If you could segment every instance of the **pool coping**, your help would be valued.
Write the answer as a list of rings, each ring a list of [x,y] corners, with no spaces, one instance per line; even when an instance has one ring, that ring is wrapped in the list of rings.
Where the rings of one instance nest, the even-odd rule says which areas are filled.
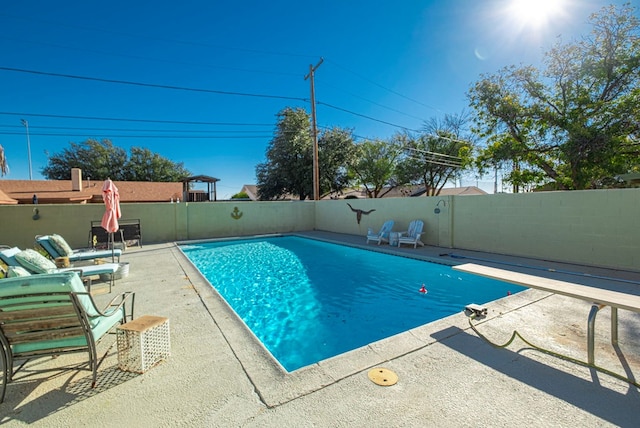
[[[268,408],[278,406],[319,390],[374,367],[391,364],[393,360],[422,350],[448,337],[441,332],[457,332],[470,330],[469,318],[463,311],[344,353],[301,368],[291,372],[286,371],[229,305],[181,250],[180,245],[236,239],[232,238],[217,239],[182,241],[174,243],[180,256],[176,259],[186,274],[253,385],[257,394]],[[483,323],[548,297],[551,293],[529,289],[484,305],[488,310],[487,315],[476,323]],[[422,256],[418,254],[399,254],[389,247],[369,247],[314,237],[303,234],[284,234],[259,235],[239,239],[281,236],[297,236],[395,255],[448,265],[454,265],[458,263]]]

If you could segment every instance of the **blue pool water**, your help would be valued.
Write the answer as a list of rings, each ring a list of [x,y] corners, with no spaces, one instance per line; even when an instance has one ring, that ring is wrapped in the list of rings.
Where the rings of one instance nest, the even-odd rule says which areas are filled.
[[[464,310],[469,303],[483,304],[523,289],[517,286],[455,271],[447,266],[303,238],[289,236],[185,245],[181,249],[285,369],[291,371]],[[419,292],[424,283],[427,293]]]

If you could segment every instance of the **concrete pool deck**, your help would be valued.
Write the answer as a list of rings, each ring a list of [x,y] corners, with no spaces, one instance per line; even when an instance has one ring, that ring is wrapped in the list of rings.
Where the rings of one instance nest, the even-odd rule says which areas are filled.
[[[387,426],[639,426],[640,390],[625,381],[592,369],[536,351],[518,339],[506,348],[494,348],[472,330],[462,307],[460,313],[288,374],[284,373],[172,243],[127,249],[121,260],[131,263],[129,276],[118,281],[110,296],[100,284],[95,282],[96,301],[105,302],[118,291],[136,291],[136,316],[148,314],[169,317],[171,329],[171,357],[143,374],[120,372],[114,345],[99,370],[97,388],[90,389],[89,372],[53,372],[17,379],[7,387],[5,402],[0,405],[0,424],[7,426],[221,426],[226,427]],[[515,329],[530,342],[586,362],[586,328],[590,303],[534,290],[528,290],[487,304],[488,316],[476,322],[478,330],[496,343],[506,343]],[[427,258],[446,264],[472,262],[636,294],[640,294],[640,272],[625,272],[435,247],[400,249],[370,244],[367,248]],[[609,309],[602,310],[596,321],[596,365],[633,380],[640,379],[640,314],[619,310],[619,346],[610,345]],[[373,367],[384,367],[399,375],[397,385],[381,387],[370,381],[366,373]],[[363,237],[310,231],[304,235],[365,247]],[[83,361],[83,355],[36,360],[26,367],[62,366],[65,362]],[[99,347],[105,351],[112,339]]]

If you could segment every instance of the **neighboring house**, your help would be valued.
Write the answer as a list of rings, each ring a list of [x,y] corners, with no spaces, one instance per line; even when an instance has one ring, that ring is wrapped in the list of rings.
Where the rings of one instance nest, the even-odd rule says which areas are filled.
[[[80,170],[73,169],[72,180],[0,180],[0,204],[14,203],[25,204],[33,204],[35,195],[38,204],[103,203],[102,196],[102,189],[103,181],[82,180]],[[183,182],[141,182],[113,181],[119,190],[120,202],[169,202],[178,198],[182,199],[183,191]]]
[[[258,193],[258,186],[256,185],[244,185],[240,191],[246,193],[250,201],[255,201],[259,200]],[[287,195],[279,199],[276,200],[280,201],[285,201],[294,200],[298,199],[298,198],[291,195]]]
[[[244,185],[241,190],[241,194],[243,192],[247,194],[248,198],[253,201],[259,200],[258,195],[258,189],[257,185]]]
[[[390,190],[388,193],[384,194],[383,198],[400,197],[413,197],[422,196],[426,193],[424,186],[402,186]],[[488,193],[475,186],[465,186],[467,187],[443,188],[438,196],[463,195],[485,195]],[[324,197],[325,200],[332,199],[358,198],[363,200],[367,197],[364,188],[360,189],[346,189],[341,195],[329,195]],[[254,201],[258,200],[258,186],[254,185],[244,185],[241,191],[246,193],[250,200]],[[385,192],[388,189],[382,189],[381,194]],[[296,198],[289,197],[284,200],[294,199]]]
[[[415,197],[424,196],[426,191],[424,186],[415,185],[413,186],[401,186],[388,190],[388,188],[383,188],[381,192],[383,198],[406,197]],[[466,195],[485,195],[488,193],[475,186],[467,186],[465,187],[443,188],[437,196]],[[347,197],[351,198],[355,197],[363,199],[367,197],[366,192],[363,188],[361,189],[350,189],[345,191],[337,198],[333,197],[330,199],[343,199]]]

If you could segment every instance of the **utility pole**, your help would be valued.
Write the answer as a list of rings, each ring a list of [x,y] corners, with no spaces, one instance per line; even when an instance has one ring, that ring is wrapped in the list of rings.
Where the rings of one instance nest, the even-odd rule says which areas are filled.
[[[312,125],[313,147],[313,178],[314,200],[319,200],[319,166],[318,146],[317,127],[315,95],[314,76],[314,71],[323,63],[323,58],[320,58],[319,62],[315,66],[311,65],[309,67],[309,74],[305,76],[305,80],[310,79],[311,101]]]
[[[22,124],[26,127],[27,146],[28,152],[29,173],[29,179],[32,180],[32,165],[31,158],[30,143],[29,128],[28,121],[23,119],[21,119]]]

